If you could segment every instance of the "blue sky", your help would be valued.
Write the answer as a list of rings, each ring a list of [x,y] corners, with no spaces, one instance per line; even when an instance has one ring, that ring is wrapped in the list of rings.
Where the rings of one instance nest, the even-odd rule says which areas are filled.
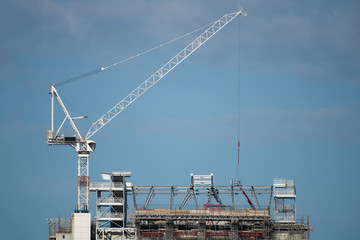
[[[282,177],[296,180],[298,215],[310,214],[310,222],[314,226],[313,239],[356,239],[359,222],[357,205],[360,199],[358,187],[360,128],[360,54],[359,1],[296,1],[274,0],[215,1],[211,0],[185,1],[85,1],[5,0],[0,3],[0,57],[1,161],[1,229],[3,239],[45,239],[48,234],[46,218],[60,215],[69,217],[76,202],[76,183],[77,167],[75,151],[67,147],[50,147],[45,145],[45,131],[50,128],[50,96],[47,89],[50,85],[113,63],[163,43],[216,20],[226,13],[234,12],[239,4],[247,8],[248,16],[234,21],[147,93],[93,137],[98,145],[90,160],[91,181],[101,181],[100,173],[112,171],[132,171],[131,181],[137,185],[189,185],[189,174],[215,174],[215,182],[219,185],[228,184],[231,178],[236,176],[237,148],[238,80],[240,71],[240,178],[245,185],[271,185],[273,178]],[[70,111],[90,117],[77,123],[82,133],[86,133],[91,124],[197,36],[193,35],[151,53],[85,79],[58,88]]]

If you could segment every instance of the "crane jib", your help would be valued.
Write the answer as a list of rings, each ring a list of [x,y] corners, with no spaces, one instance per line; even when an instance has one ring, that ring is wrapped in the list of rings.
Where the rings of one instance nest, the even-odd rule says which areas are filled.
[[[137,99],[171,71],[194,52],[207,41],[236,17],[240,15],[246,16],[247,14],[244,8],[239,11],[234,13],[227,14],[222,17],[218,20],[213,23],[210,27],[170,60],[157,71],[147,79],[128,95],[118,103],[100,118],[92,124],[88,132],[85,137],[85,140],[90,138],[109,122],[116,116],[130,105]]]

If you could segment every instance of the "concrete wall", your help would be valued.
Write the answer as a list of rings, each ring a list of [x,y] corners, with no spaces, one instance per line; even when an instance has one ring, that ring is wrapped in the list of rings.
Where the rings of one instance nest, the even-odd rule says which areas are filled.
[[[73,213],[72,216],[72,240],[90,240],[91,236],[91,214],[89,213]]]
[[[72,240],[72,233],[56,233],[56,240]]]

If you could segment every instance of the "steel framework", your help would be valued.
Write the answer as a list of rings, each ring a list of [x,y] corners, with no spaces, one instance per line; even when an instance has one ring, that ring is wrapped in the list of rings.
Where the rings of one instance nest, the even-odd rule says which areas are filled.
[[[309,220],[300,219],[295,222],[279,222],[275,219],[271,219],[270,206],[273,195],[288,193],[288,189],[279,189],[279,179],[274,179],[275,186],[243,186],[239,180],[231,180],[229,185],[215,186],[213,174],[205,175],[196,175],[190,174],[190,186],[135,186],[131,184],[126,184],[127,196],[132,195],[134,210],[129,219],[133,221],[134,225],[128,224],[124,229],[120,227],[112,230],[110,226],[99,226],[97,233],[100,239],[112,239],[103,233],[113,231],[114,235],[146,240],[151,239],[247,239],[309,239],[312,228],[309,224]],[[112,183],[91,183],[91,191],[98,191],[111,188],[125,188],[125,184],[116,186]],[[98,204],[108,205],[108,202],[117,202],[112,198],[108,200],[107,196],[99,198],[98,194]],[[165,204],[152,204],[153,200],[165,202]],[[250,204],[249,199],[255,203],[256,209]],[[98,215],[97,219],[101,219],[104,215]],[[245,205],[237,204],[242,201]],[[189,203],[193,200],[194,204]]]
[[[242,190],[237,186],[217,186],[213,185],[212,187],[204,186],[199,186],[195,187],[191,185],[189,186],[136,186],[131,189],[131,193],[133,196],[133,201],[134,209],[150,209],[151,202],[155,195],[162,196],[169,196],[169,203],[166,208],[173,209],[185,209],[192,197],[194,201],[194,205],[191,205],[191,208],[198,209],[203,209],[203,206],[200,206],[197,199],[200,196],[208,197],[206,203],[210,203],[209,199],[214,198],[217,204],[222,205],[221,196],[231,196],[231,206],[234,210],[238,207],[246,207],[246,205],[236,205],[235,196],[244,196],[243,191],[248,194],[253,194],[257,199],[260,195],[265,196],[267,200],[261,204],[258,199],[258,209],[269,211],[270,207],[270,203],[272,195],[272,186],[242,186]],[[140,196],[146,196],[145,203],[140,205],[137,199]],[[175,200],[175,196],[183,196],[181,202],[178,204],[174,204]]]
[[[134,235],[135,233],[134,229],[128,228],[126,220],[127,218],[127,186],[132,186],[132,184],[126,181],[126,177],[130,177],[131,173],[129,172],[114,172],[110,173],[102,173],[103,180],[107,180],[110,182],[96,183],[90,183],[90,191],[96,192],[97,199],[96,202],[96,239],[113,239],[110,237],[115,235],[124,237],[127,235]],[[112,236],[106,236],[110,234]]]

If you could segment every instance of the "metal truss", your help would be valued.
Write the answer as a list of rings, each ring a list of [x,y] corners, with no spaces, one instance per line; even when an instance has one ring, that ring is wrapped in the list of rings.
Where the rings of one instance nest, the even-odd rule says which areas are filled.
[[[51,95],[51,130],[53,135],[54,129],[54,96],[55,96],[63,111],[65,115],[65,118],[60,126],[57,131],[55,135],[56,137],[62,127],[65,122],[66,118],[69,121],[73,129],[74,130],[79,141],[83,141],[82,137],[73,120],[73,119],[77,119],[72,117],[71,117],[69,113],[59,95],[54,85],[50,87],[49,92]],[[47,142],[47,144],[52,145],[53,143],[53,139],[46,139],[50,141]],[[66,145],[68,144],[63,144]]]
[[[251,186],[251,194],[253,198],[255,201],[257,207],[258,209],[260,205],[258,199],[256,195],[255,190],[253,186]]]
[[[149,193],[145,202],[144,207],[146,210],[148,207],[148,206],[153,198],[155,194],[152,186],[149,191]]]
[[[189,202],[193,197],[196,209],[203,207],[198,204],[197,196],[208,196],[207,203],[211,203],[210,202],[213,197],[217,203],[221,205],[224,203],[221,199],[221,196],[231,196],[232,201],[231,205],[234,209],[235,205],[235,196],[241,196],[245,194],[252,195],[252,197],[255,201],[257,206],[267,210],[270,208],[270,203],[272,195],[272,186],[236,186],[232,185],[228,186],[197,186],[191,185],[189,186],[138,186],[132,189],[129,193],[133,195],[133,199],[134,209],[149,209],[151,202],[155,195],[165,195],[169,196],[169,209],[183,209]],[[144,205],[142,206],[137,203],[140,201],[136,197],[141,196],[147,196]],[[261,195],[269,195],[269,197],[264,198],[269,200],[261,203],[257,197]],[[181,201],[179,205],[174,204],[175,200],[175,196],[180,196],[180,195],[184,196]]]
[[[89,154],[85,154],[81,153],[82,154],[78,154],[78,205],[76,209],[78,211],[88,211],[89,199]]]
[[[246,13],[244,9],[237,12],[224,15],[223,17],[213,23],[210,27],[187,46],[147,79],[127,96],[119,102],[99,119],[91,125],[90,129],[86,135],[85,139],[88,139],[92,136],[131,104],[159,81],[177,66],[194,52],[236,17],[241,14],[246,16]]]
[[[195,191],[194,186],[190,186],[189,189],[188,189],[185,197],[181,203],[179,209],[183,209],[183,208],[188,202],[191,198],[193,198],[195,203],[196,208],[198,208],[198,204],[197,202],[196,195]],[[172,188],[174,188],[173,186]]]

